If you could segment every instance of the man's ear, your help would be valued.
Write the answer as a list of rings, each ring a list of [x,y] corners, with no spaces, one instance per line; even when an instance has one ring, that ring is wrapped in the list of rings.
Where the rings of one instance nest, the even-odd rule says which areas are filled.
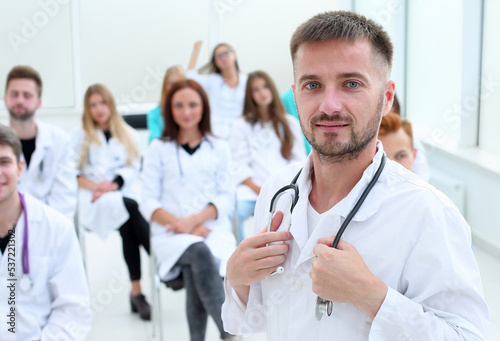
[[[384,96],[385,102],[384,109],[382,115],[383,116],[390,112],[391,109],[393,104],[395,92],[395,82],[391,79],[387,84],[385,90]]]
[[[18,178],[23,173],[25,165],[25,162],[23,160],[19,160],[18,165]]]

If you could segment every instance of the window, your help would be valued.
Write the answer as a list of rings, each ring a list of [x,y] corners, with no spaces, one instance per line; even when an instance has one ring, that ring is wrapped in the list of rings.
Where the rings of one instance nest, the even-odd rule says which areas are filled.
[[[500,32],[500,21],[498,20],[500,12],[500,1],[486,0],[484,4],[483,39],[482,73],[481,80],[480,112],[479,139],[479,146],[484,149],[494,153],[500,156],[500,139],[498,138],[500,130],[500,47],[498,40],[498,32]]]
[[[448,0],[444,1],[421,0],[408,2],[407,63],[407,101],[406,106],[408,118],[414,123],[434,130],[434,136],[445,136],[459,142],[461,135],[462,71],[462,59],[463,1]]]

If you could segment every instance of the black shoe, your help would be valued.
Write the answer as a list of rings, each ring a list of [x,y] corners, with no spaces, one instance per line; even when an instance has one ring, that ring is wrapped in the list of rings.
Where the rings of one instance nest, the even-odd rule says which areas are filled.
[[[139,313],[141,319],[149,321],[150,319],[151,321],[151,308],[147,301],[146,300],[144,295],[142,294],[137,294],[139,295],[131,296],[130,299],[131,307],[131,311],[134,313]]]

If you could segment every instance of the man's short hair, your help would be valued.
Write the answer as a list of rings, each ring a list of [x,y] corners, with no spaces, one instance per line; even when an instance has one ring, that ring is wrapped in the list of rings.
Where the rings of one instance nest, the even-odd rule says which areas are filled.
[[[354,41],[360,39],[367,39],[371,44],[375,53],[379,55],[387,66],[388,76],[392,67],[393,51],[393,46],[389,36],[379,24],[359,14],[346,11],[331,11],[319,14],[313,17],[299,26],[294,33],[291,39],[290,48],[293,64],[295,65],[296,54],[300,45],[307,42],[322,42],[332,40],[339,40]]]
[[[397,132],[401,127],[410,138],[411,148],[414,148],[413,141],[412,123],[407,120],[402,120],[398,114],[392,113],[386,114],[388,115],[383,116],[381,122],[378,136],[384,136],[388,134]]]
[[[19,163],[21,154],[22,146],[17,134],[11,128],[4,125],[0,124],[0,145],[7,146],[11,148],[16,158],[17,163]]]
[[[36,83],[38,92],[38,96],[41,97],[42,93],[42,82],[41,78],[39,74],[36,70],[29,66],[19,65],[21,66],[16,66],[10,70],[8,74],[5,89],[6,92],[10,81],[16,79],[28,79],[32,80]]]

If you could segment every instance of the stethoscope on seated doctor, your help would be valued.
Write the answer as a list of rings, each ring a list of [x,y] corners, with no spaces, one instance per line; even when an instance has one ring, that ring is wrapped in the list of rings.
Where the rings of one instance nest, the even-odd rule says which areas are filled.
[[[180,152],[179,151],[181,147],[181,144],[178,142],[176,142],[176,157],[179,174],[181,177],[181,183],[184,184],[186,180],[185,180],[183,168],[181,162]],[[211,142],[207,139],[204,136],[200,141],[199,145],[195,148],[198,149],[202,142],[206,140],[210,145],[212,149],[214,148],[212,142]]]
[[[386,163],[386,157],[384,152],[381,159],[381,162],[375,174],[346,218],[342,224],[333,242],[331,247],[336,248],[341,238],[341,237],[348,225],[359,209],[379,178]],[[290,210],[290,215],[299,199],[299,189],[296,182],[302,170],[301,168],[295,176],[290,184],[283,187],[277,191],[271,199],[269,220],[268,221],[268,232],[270,232],[271,224],[272,219],[276,210],[277,202],[282,195],[286,193],[290,195],[292,199]],[[321,320],[325,312],[329,317],[332,313],[333,309],[333,303],[318,296],[317,299],[315,312],[317,320]],[[283,265],[270,275],[282,274],[284,271]],[[290,221],[287,230],[290,230],[291,223]],[[290,190],[294,191],[291,194]]]
[[[19,288],[24,292],[29,291],[33,286],[33,282],[30,276],[29,263],[28,240],[28,215],[27,211],[26,204],[24,197],[20,192],[19,196],[23,212],[24,212],[24,230],[22,252],[22,264],[23,274],[19,282]]]

